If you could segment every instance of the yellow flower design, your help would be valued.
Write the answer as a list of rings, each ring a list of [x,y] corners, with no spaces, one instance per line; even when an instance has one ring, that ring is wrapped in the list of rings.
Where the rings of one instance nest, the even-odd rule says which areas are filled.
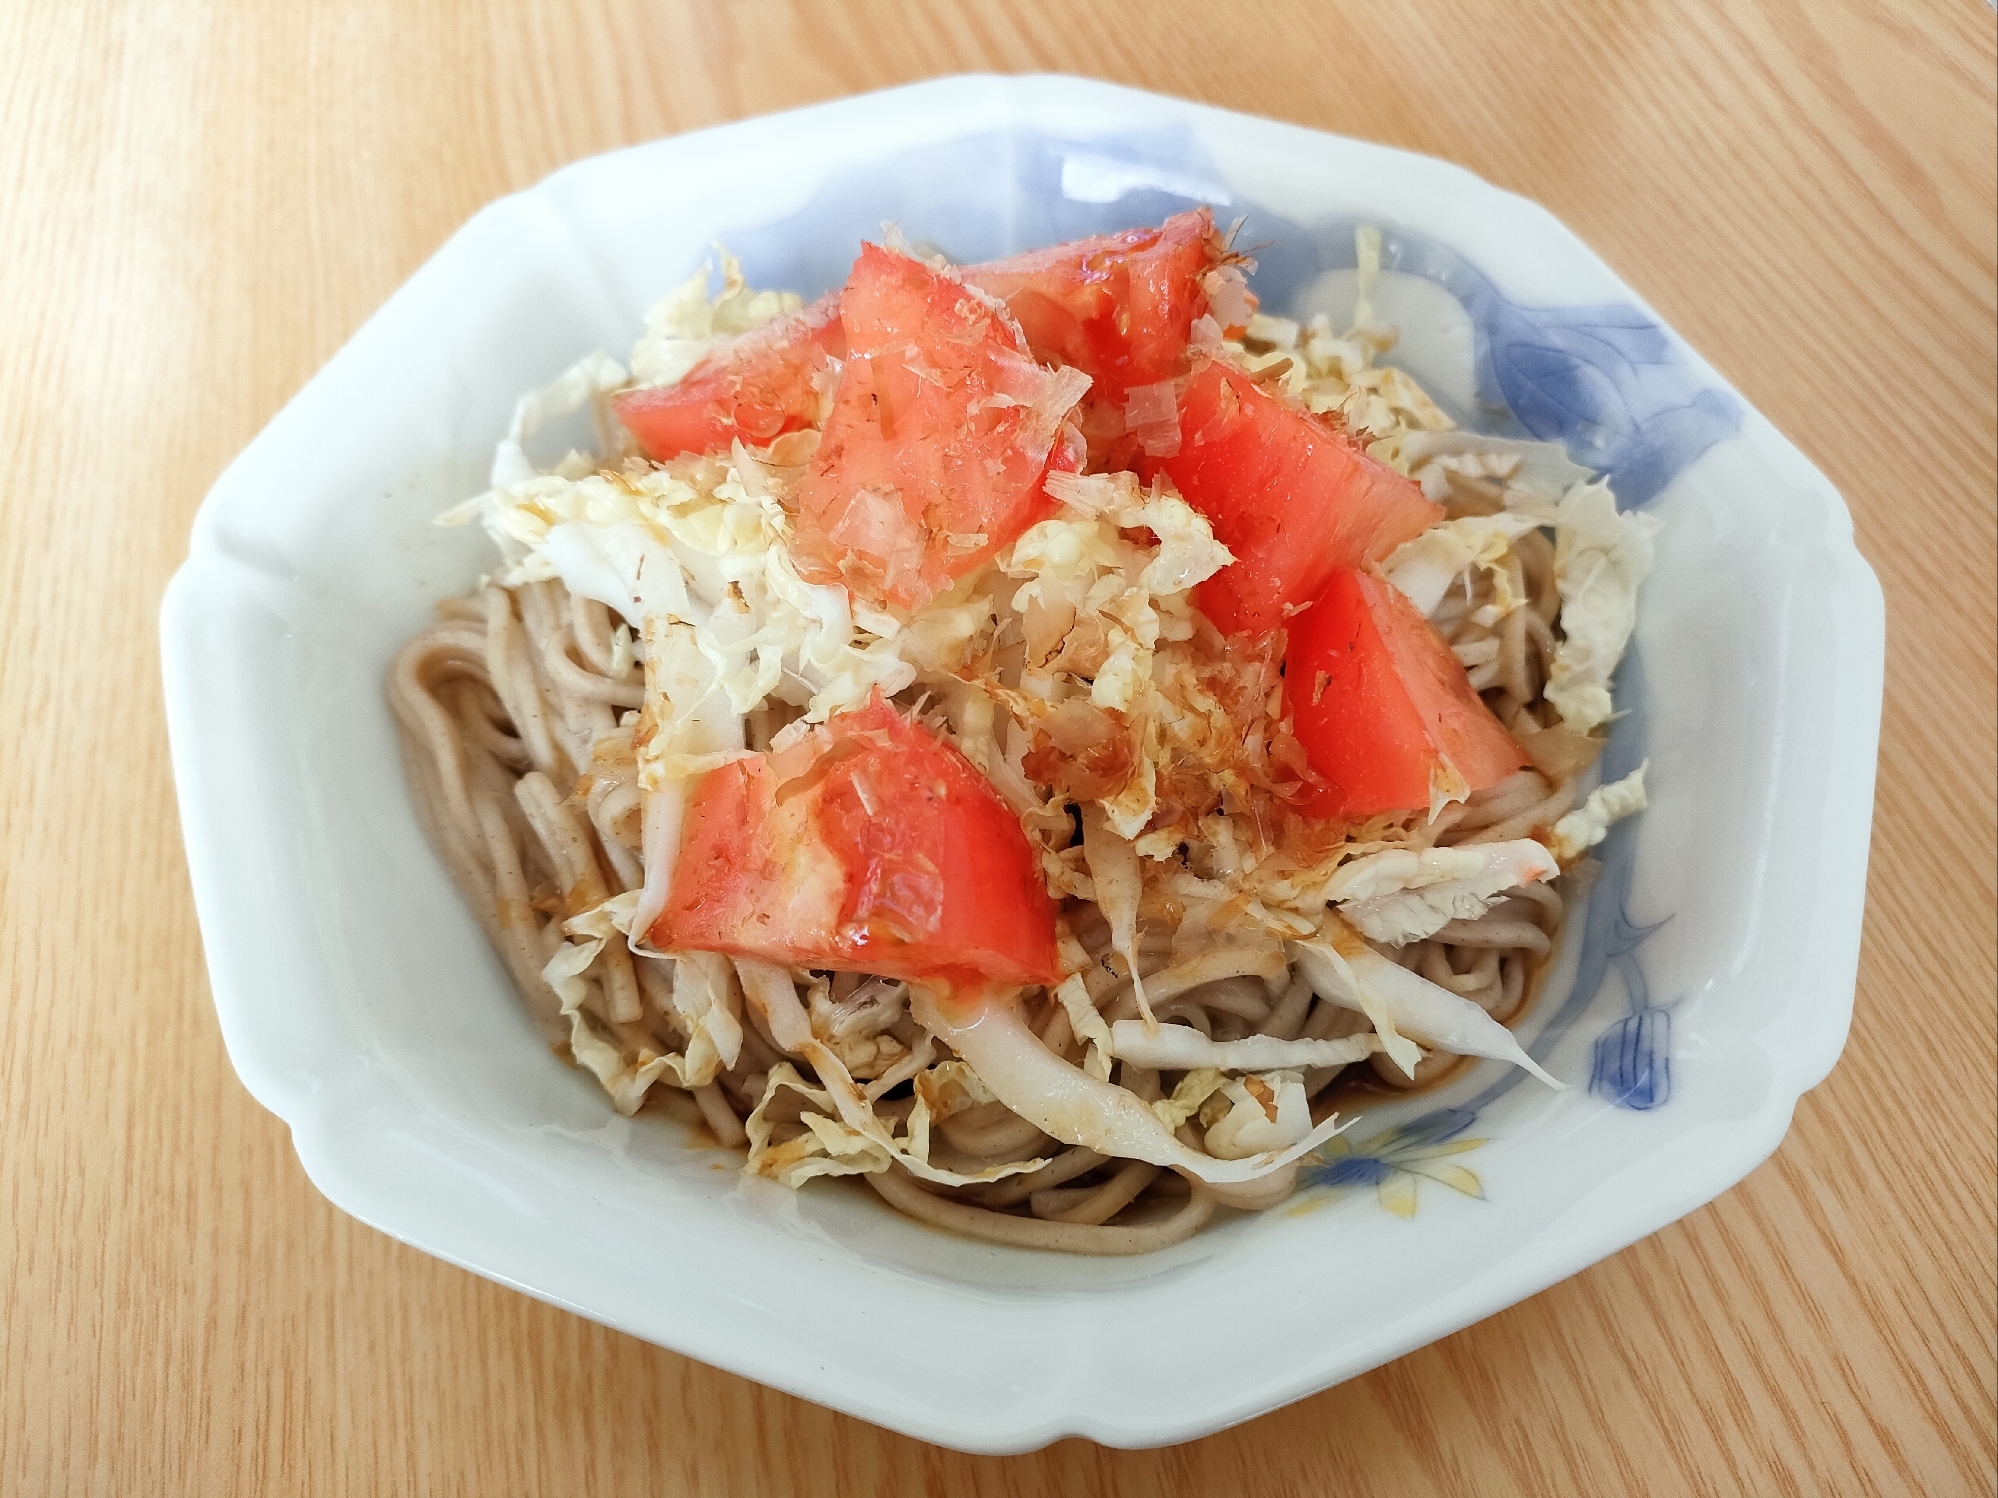
[[[1418,1188],[1423,1179],[1439,1182],[1462,1194],[1482,1200],[1486,1197],[1478,1174],[1451,1159],[1486,1144],[1484,1137],[1458,1137],[1476,1121],[1475,1113],[1447,1108],[1355,1143],[1342,1134],[1328,1141],[1302,1168],[1299,1186],[1337,1191],[1370,1184],[1375,1187],[1380,1205],[1404,1220],[1414,1218],[1418,1208]],[[1298,1210],[1307,1210],[1318,1203],[1307,1202]]]

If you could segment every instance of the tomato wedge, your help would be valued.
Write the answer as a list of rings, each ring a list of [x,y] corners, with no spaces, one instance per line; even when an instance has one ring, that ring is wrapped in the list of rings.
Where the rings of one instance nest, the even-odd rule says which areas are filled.
[[[1167,474],[1188,502],[1203,514],[1237,560],[1196,589],[1194,601],[1223,634],[1258,633],[1282,625],[1288,611],[1317,597],[1335,570],[1377,561],[1442,518],[1443,509],[1426,498],[1418,485],[1366,454],[1336,425],[1262,389],[1247,373],[1216,360],[1199,368],[1179,400],[1180,442],[1175,455],[1139,460],[1141,475]]]
[[[706,774],[692,793],[668,902],[647,937],[659,949],[720,951],[800,967],[860,971],[913,980],[942,976],[958,983],[1046,984],[1058,977],[1053,909],[1021,823],[982,774],[960,752],[897,714],[877,693],[866,706],[836,716],[784,754],[738,760]]]
[[[683,454],[725,451],[738,436],[749,446],[764,446],[783,434],[819,424],[824,408],[823,389],[830,384],[835,360],[845,357],[844,332],[836,296],[827,296],[794,316],[777,319],[710,353],[676,385],[627,391],[613,397],[612,408],[648,458],[662,462]]]
[[[1027,355],[1011,322],[957,279],[917,260],[870,244],[864,247],[840,300],[847,357],[820,444],[800,486],[792,554],[811,581],[842,581],[861,596],[913,611],[977,566],[1054,509],[1041,485],[1052,454],[1064,449],[1063,422],[1088,383],[1081,375],[1050,373]]]
[[[1208,208],[1171,216],[1158,226],[1080,240],[961,270],[964,281],[1004,301],[1025,332],[1030,350],[1041,360],[1073,366],[1092,376],[1092,398],[1120,401],[1127,387],[1157,383],[1184,371],[1192,322],[1208,308],[1199,277],[1220,258],[1221,248]]]
[[[1325,784],[1298,804],[1310,815],[1358,820],[1377,813],[1428,808],[1434,788],[1448,781],[1446,763],[1474,792],[1495,784],[1528,763],[1524,753],[1479,697],[1447,643],[1402,592],[1372,572],[1337,570],[1316,603],[1290,622],[1285,662],[1285,705],[1309,763]]]

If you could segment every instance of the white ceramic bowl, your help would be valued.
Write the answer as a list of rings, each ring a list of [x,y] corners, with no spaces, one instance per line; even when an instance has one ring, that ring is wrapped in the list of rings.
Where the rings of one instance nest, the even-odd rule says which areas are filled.
[[[432,1254],[693,1357],[926,1439],[976,1451],[1024,1450],[1070,1433],[1127,1446],[1189,1439],[1366,1370],[1532,1294],[1712,1199],[1773,1151],[1801,1093],[1827,1075],[1848,1029],[1860,927],[1882,673],[1882,598],[1833,487],[1552,216],[1454,167],[1390,149],[1070,78],[950,78],[658,142],[582,162],[477,214],[281,412],[214,486],[162,609],[163,652],[175,774],[213,990],[231,1059],[254,1096],[286,1120],[310,1178],[341,1208]],[[645,308],[724,238],[758,284],[825,290],[885,218],[967,260],[1151,220],[1197,200],[1247,218],[1242,243],[1266,242],[1257,285],[1272,310],[1330,309],[1350,294],[1355,222],[1388,231],[1382,312],[1405,327],[1400,358],[1473,425],[1559,438],[1665,520],[1606,769],[1650,761],[1653,806],[1603,845],[1606,872],[1522,1033],[1571,1090],[1559,1096],[1488,1064],[1447,1091],[1372,1111],[1316,1165],[1295,1209],[1225,1221],[1150,1259],[1087,1262],[960,1241],[893,1216],[861,1187],[817,1184],[798,1196],[741,1174],[659,1117],[618,1118],[590,1079],[551,1058],[411,815],[381,682],[396,646],[486,565],[482,537],[428,522],[478,488],[515,396],[595,347],[626,352]]]

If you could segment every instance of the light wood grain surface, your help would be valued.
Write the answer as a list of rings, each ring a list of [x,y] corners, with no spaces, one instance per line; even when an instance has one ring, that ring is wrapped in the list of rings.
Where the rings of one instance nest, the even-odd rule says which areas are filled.
[[[1146,0],[952,5],[849,0],[490,5],[384,0],[351,6],[7,4],[0,23],[0,709],[0,1492],[1205,1494],[1990,1493],[1995,1455],[1994,786],[1994,17],[1982,0],[1784,4],[1368,5]],[[382,300],[478,206],[580,156],[655,136],[941,73],[976,69],[1076,71],[1439,154],[1543,202],[1594,245],[1842,488],[1889,601],[1888,684],[1864,951],[1850,1047],[1773,1160],[1709,1208],[1511,1311],[1337,1389],[1188,1447],[1128,1454],[1073,1441],[1018,1459],[971,1459],[879,1431],[571,1317],[408,1250],[331,1209],[230,1071],[208,998],[169,781],[153,620],[199,499],[222,467]]]

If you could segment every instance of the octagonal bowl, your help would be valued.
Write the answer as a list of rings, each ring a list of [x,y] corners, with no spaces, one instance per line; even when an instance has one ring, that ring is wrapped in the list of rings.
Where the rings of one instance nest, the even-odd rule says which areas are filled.
[[[1834,488],[1586,247],[1543,209],[1426,157],[1070,78],[952,78],[661,141],[581,162],[476,214],[279,414],[213,487],[160,620],[174,768],[214,997],[231,1060],[256,1099],[287,1122],[304,1169],[332,1202],[403,1241],[577,1313],[868,1420],[962,1449],[1019,1451],[1068,1434],[1138,1446],[1205,1434],[1351,1376],[1524,1298],[1711,1200],[1774,1150],[1799,1096],[1830,1070],[1848,1029],[1860,927],[1882,673],[1882,600]],[[1387,246],[1376,311],[1401,326],[1400,361],[1467,427],[1557,440],[1664,522],[1603,773],[1649,761],[1652,807],[1605,842],[1592,897],[1573,916],[1521,1036],[1570,1090],[1555,1094],[1486,1063],[1442,1090],[1373,1107],[1308,1166],[1295,1202],[1268,1214],[1220,1218],[1188,1243],[1139,1260],[1079,1260],[964,1241],[897,1217],[855,1183],[816,1183],[798,1195],[754,1179],[661,1116],[617,1117],[589,1077],[552,1059],[412,816],[382,682],[396,646],[489,564],[478,534],[433,528],[436,513],[477,489],[515,399],[591,349],[627,350],[648,304],[724,240],[757,284],[823,292],[885,219],[965,260],[1145,222],[1204,201],[1258,248],[1264,305],[1296,315],[1351,306],[1356,224],[1378,225]]]

